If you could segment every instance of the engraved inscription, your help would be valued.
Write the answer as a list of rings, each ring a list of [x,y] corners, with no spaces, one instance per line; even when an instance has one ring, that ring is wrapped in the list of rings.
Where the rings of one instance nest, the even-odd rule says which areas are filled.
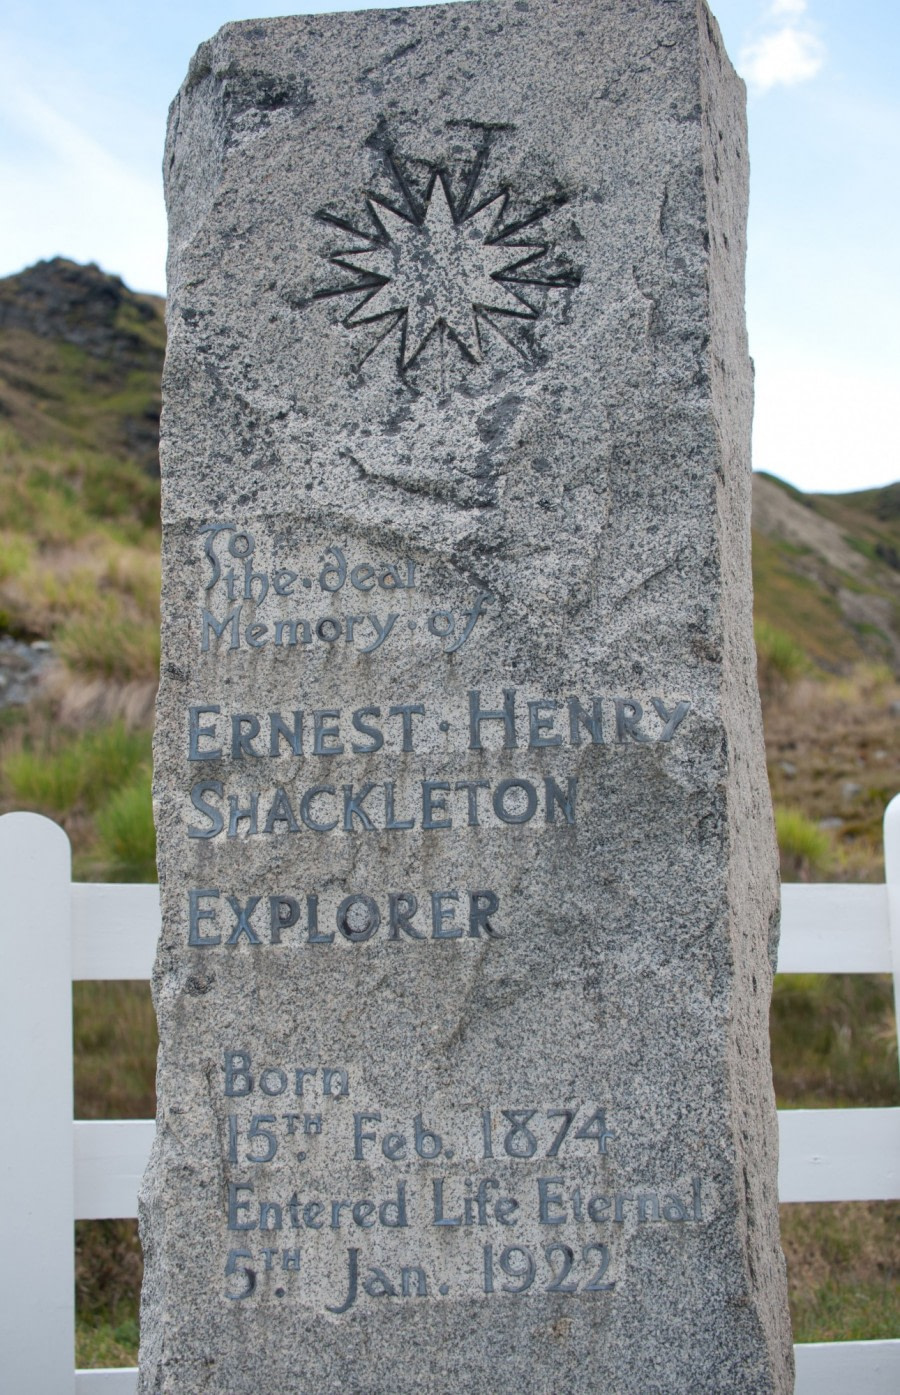
[[[361,945],[375,938],[398,942],[498,939],[502,935],[499,894],[491,890],[461,890],[454,888],[426,891],[396,890],[378,898],[365,892],[353,892],[339,897],[298,890],[267,895],[232,895],[216,887],[190,888],[186,906],[187,944],[202,949],[239,946],[242,942],[254,947],[290,945],[328,946],[338,944]]]
[[[314,1305],[337,1317],[372,1302],[475,1297],[498,1303],[546,1293],[600,1303],[628,1286],[624,1237],[636,1227],[704,1224],[702,1181],[684,1176],[635,1189],[616,1179],[618,1129],[601,1099],[563,1100],[530,1106],[526,1098],[461,1103],[440,1123],[422,1100],[405,1114],[372,1101],[364,1075],[345,1066],[256,1060],[245,1045],[226,1049],[219,1129],[223,1159],[221,1296],[232,1304],[274,1299]],[[349,704],[334,685],[329,705],[313,706],[308,686],[297,684],[298,705],[268,703],[258,690],[228,702],[195,696],[185,714],[183,755],[193,776],[183,808],[184,833],[197,844],[247,847],[248,840],[398,834],[440,835],[438,847],[473,828],[572,839],[583,807],[594,807],[602,762],[649,758],[690,733],[691,700],[648,688],[625,696],[576,689],[536,692],[512,686],[448,688],[439,702],[417,691],[394,693],[379,682],[380,661]],[[426,600],[434,583],[411,555],[364,555],[347,538],[290,547],[233,521],[201,525],[203,575],[198,648],[219,666],[235,651],[323,649],[336,658],[384,653],[418,631],[436,654],[452,655],[498,619],[493,595],[481,589],[465,604]],[[380,875],[300,880],[201,873],[182,901],[182,935],[190,953],[222,958],[243,973],[273,954],[316,973],[344,953],[376,959],[387,946],[403,946],[404,962],[423,952],[474,961],[515,937],[521,914],[501,876],[420,880],[385,866]],[[435,326],[411,321],[424,344]],[[438,179],[439,197],[449,209],[447,186]]]
[[[259,560],[254,533],[231,522],[206,522],[198,529],[209,566],[200,613],[200,652],[205,653],[266,649],[299,650],[348,646],[360,654],[375,654],[391,636],[394,641],[417,630],[433,645],[436,640],[442,652],[452,655],[465,645],[495,599],[486,590],[475,593],[467,607],[438,606],[402,620],[401,601],[419,588],[417,569],[414,559],[358,560],[334,542],[323,549],[313,565],[305,568],[294,558],[275,558],[270,565]]]
[[[506,1107],[462,1108],[440,1127],[426,1108],[403,1119],[377,1107],[357,1108],[349,1070],[254,1062],[246,1049],[224,1052],[222,1142],[228,1174],[223,1213],[226,1244],[224,1297],[237,1303],[268,1293],[302,1302],[323,1301],[326,1310],[339,1316],[367,1299],[439,1298],[462,1295],[499,1299],[540,1292],[589,1296],[611,1293],[628,1282],[618,1237],[638,1226],[704,1225],[709,1210],[700,1177],[681,1178],[673,1186],[622,1190],[611,1179],[618,1130],[609,1126],[606,1108],[595,1100],[558,1102],[541,1108]],[[326,1139],[328,1173],[306,1174]],[[326,1267],[329,1279],[325,1300],[315,1299],[317,1270]],[[457,1259],[452,1275],[445,1272],[448,1243]],[[329,1240],[342,1235],[349,1242],[345,1250],[335,1250]],[[276,1186],[266,1179],[277,1160],[281,1169]]]

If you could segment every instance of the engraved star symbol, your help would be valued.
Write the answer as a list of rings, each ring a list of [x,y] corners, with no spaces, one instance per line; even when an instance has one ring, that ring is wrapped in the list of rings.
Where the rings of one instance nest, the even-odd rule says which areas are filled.
[[[504,199],[499,194],[463,222],[456,222],[444,181],[439,177],[434,183],[423,224],[418,225],[384,205],[377,212],[387,235],[387,244],[348,254],[355,266],[385,279],[374,296],[379,313],[405,314],[404,363],[410,363],[417,355],[438,326],[442,324],[459,346],[476,362],[481,358],[477,321],[478,310],[515,311],[520,307],[515,298],[494,275],[510,265],[510,248],[488,241]],[[355,312],[351,312],[346,322],[353,325]]]
[[[455,205],[445,173],[433,175],[423,208],[417,203],[395,161],[388,165],[402,196],[399,207],[372,193],[365,201],[373,231],[363,230],[324,211],[318,217],[352,235],[357,245],[330,254],[330,263],[356,278],[318,291],[313,299],[345,295],[362,295],[342,321],[348,329],[384,322],[386,327],[368,352],[372,352],[399,325],[401,329],[399,364],[401,372],[412,364],[441,329],[468,362],[481,363],[483,356],[482,327],[488,323],[527,360],[528,352],[511,332],[516,322],[537,320],[542,308],[527,296],[527,288],[574,286],[578,283],[577,273],[543,266],[550,244],[522,237],[522,233],[566,200],[552,199],[512,225],[503,225],[510,194],[502,189],[479,202],[474,195],[474,179],[461,203]]]

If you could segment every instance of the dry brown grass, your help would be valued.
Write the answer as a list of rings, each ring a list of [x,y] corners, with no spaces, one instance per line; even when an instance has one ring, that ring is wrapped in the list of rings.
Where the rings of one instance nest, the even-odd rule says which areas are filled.
[[[153,723],[157,688],[156,676],[140,680],[126,681],[87,677],[73,672],[62,665],[56,665],[48,673],[42,685],[42,695],[53,710],[61,728],[77,730],[121,721],[130,729],[150,729]]]
[[[799,808],[813,822],[827,821],[836,853],[833,865],[818,875],[818,880],[877,881],[884,878],[882,823],[885,806],[900,787],[900,684],[887,668],[863,666],[847,677],[804,677],[771,697],[765,707],[765,733],[770,784],[776,806]],[[796,876],[796,868],[784,867],[786,880]]]
[[[898,1336],[897,1292],[900,1281],[900,1202],[881,1203],[797,1204],[781,1206],[781,1240],[787,1261],[792,1319],[797,1339],[808,1341],[876,1340]]]

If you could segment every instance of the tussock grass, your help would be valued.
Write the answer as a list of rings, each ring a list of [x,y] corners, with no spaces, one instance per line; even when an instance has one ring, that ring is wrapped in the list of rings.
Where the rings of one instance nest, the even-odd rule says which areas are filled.
[[[880,663],[867,663],[856,666],[851,672],[830,678],[827,687],[828,697],[833,701],[849,705],[863,704],[871,713],[895,698],[898,686],[897,677],[888,665]]]
[[[773,624],[793,641],[803,653],[827,672],[848,669],[865,657],[857,639],[846,623],[837,600],[821,583],[800,569],[803,559],[799,550],[782,541],[775,541],[755,531],[753,538],[753,568],[755,607],[758,619]]]
[[[47,758],[46,754],[24,749],[5,759],[4,782],[11,800],[17,808],[56,817],[63,817],[80,798],[84,784],[83,773],[78,757],[70,750],[62,752],[55,758]]]
[[[122,681],[154,678],[159,671],[160,649],[159,625],[150,620],[125,620],[115,615],[117,606],[100,605],[93,614],[85,614],[62,625],[55,636],[55,650],[75,673]]]
[[[62,665],[49,669],[41,690],[46,699],[56,707],[61,725],[69,728],[82,729],[122,720],[127,727],[148,730],[153,722],[157,684],[156,678],[118,682],[98,676],[79,675]]]
[[[30,540],[12,531],[6,530],[0,533],[0,582],[19,575],[29,569],[35,548]]]
[[[76,1306],[77,1313],[75,1362],[81,1368],[135,1365],[137,1356],[139,1291],[142,1273],[142,1260],[136,1221],[120,1220],[76,1221],[75,1229]]]
[[[75,874],[92,880],[153,882],[156,878],[155,839],[151,797],[150,734],[146,729],[130,730],[121,720],[79,733],[47,737],[46,731],[12,731],[3,763],[2,789],[4,805],[45,814],[60,821],[73,840]]]
[[[152,678],[158,671],[159,592],[158,533],[159,482],[133,461],[56,441],[26,444],[13,430],[0,428],[0,627],[18,635],[48,639],[75,672],[124,681]]]
[[[770,1017],[773,1075],[778,1106],[795,1108],[881,1106],[900,1105],[900,1078],[897,1061],[897,1038],[891,977],[873,975],[776,975]]]
[[[116,791],[132,782],[151,757],[149,732],[128,730],[122,722],[105,727],[63,737],[43,735],[44,739],[30,735],[21,747],[6,754],[3,763],[3,791],[18,808],[32,810],[64,821],[73,814],[95,810]]]
[[[775,807],[776,830],[782,865],[782,874],[785,880],[812,880],[830,870],[835,860],[833,843],[827,831],[821,828],[800,810],[795,808]]]
[[[137,613],[159,625],[160,567],[158,548],[154,547],[152,551],[144,551],[134,547],[117,546],[111,543],[104,553],[104,580],[106,585],[129,597],[134,603]]]
[[[0,606],[8,629],[50,639],[58,655],[76,672],[124,681],[154,678],[159,672],[159,566],[156,544],[146,549],[95,532],[63,547],[42,551],[34,546],[11,548],[4,571],[0,568]]]
[[[827,832],[834,855],[812,873],[804,873],[797,862],[783,861],[783,875],[787,881],[810,875],[822,880],[883,881],[882,821],[887,801],[900,790],[900,743],[897,738],[900,683],[884,665],[864,664],[850,674],[820,679],[804,676],[777,694],[763,693],[768,772],[776,809],[799,810],[815,825],[827,819],[834,825]]]
[[[107,535],[129,543],[140,543],[157,528],[159,512],[159,481],[134,462],[90,449],[54,442],[26,445],[14,431],[0,428],[0,485],[2,489],[0,525],[35,540],[39,547],[69,545],[99,529]]]
[[[900,1202],[881,1203],[796,1204],[781,1206],[782,1242],[788,1265],[789,1292],[795,1342],[817,1342],[888,1339],[897,1337],[900,1324],[898,1284],[900,1277]]]
[[[804,650],[791,636],[765,621],[758,621],[755,626],[755,635],[759,680],[761,688],[770,688],[778,683],[790,684],[809,668],[809,662]]]
[[[149,766],[143,768],[131,782],[112,796],[97,813],[95,824],[98,836],[97,855],[105,870],[105,880],[151,882],[156,878],[156,845],[151,794],[151,772]]]

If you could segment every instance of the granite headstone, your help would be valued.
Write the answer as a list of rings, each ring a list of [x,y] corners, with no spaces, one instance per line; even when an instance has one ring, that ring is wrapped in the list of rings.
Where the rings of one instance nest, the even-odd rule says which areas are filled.
[[[171,112],[165,167],[170,222],[169,333],[162,446],[164,501],[163,656],[154,777],[164,926],[153,983],[160,1028],[158,1133],[140,1203],[145,1254],[140,1391],[145,1395],[501,1395],[576,1392],[784,1395],[792,1388],[790,1335],[777,1220],[777,1136],[766,1018],[778,924],[776,858],[755,681],[749,548],[751,374],[742,315],[747,163],[743,92],[706,7],[691,0],[485,0],[474,4],[233,23],[200,48]]]

